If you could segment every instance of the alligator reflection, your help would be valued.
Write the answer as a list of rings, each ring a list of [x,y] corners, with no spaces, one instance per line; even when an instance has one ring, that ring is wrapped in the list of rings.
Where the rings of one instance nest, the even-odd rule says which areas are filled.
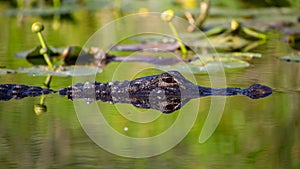
[[[154,109],[158,110],[164,113],[170,113],[181,108],[187,102],[192,99],[207,96],[221,96],[244,95],[254,99],[265,97],[272,93],[272,88],[258,84],[254,84],[249,87],[244,89],[238,88],[213,88],[203,87],[195,85],[186,79],[177,71],[171,71],[163,73],[164,74],[143,77],[130,81],[124,81],[122,82],[116,81],[103,84],[98,82],[93,82],[79,83],[73,86],[66,87],[56,91],[35,86],[30,86],[14,84],[0,84],[0,100],[10,100],[11,98],[20,99],[26,97],[30,97],[49,94],[53,93],[57,93],[62,96],[67,96],[69,100],[80,99],[85,99],[89,103],[96,100],[100,100],[104,102],[110,102],[111,104],[118,103],[126,103],[131,104],[139,108]]]

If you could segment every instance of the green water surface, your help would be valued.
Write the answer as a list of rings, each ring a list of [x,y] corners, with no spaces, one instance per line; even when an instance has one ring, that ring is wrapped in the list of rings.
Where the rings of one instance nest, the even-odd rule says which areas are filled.
[[[200,104],[198,115],[192,128],[185,138],[173,148],[162,154],[153,157],[140,159],[121,157],[106,151],[93,142],[84,131],[78,119],[72,102],[66,98],[55,95],[50,95],[46,97],[47,112],[38,116],[33,112],[33,105],[39,103],[39,97],[0,102],[0,168],[129,168],[151,168],[156,169],[160,168],[203,169],[209,168],[220,169],[234,168],[239,169],[247,169],[258,168],[265,169],[286,168],[293,169],[300,168],[300,80],[299,76],[300,68],[299,63],[283,62],[276,58],[280,56],[289,55],[292,50],[288,45],[280,41],[280,32],[268,32],[268,42],[252,51],[262,53],[263,58],[250,61],[251,66],[247,68],[226,72],[226,81],[228,86],[245,88],[254,83],[259,83],[269,86],[274,89],[274,93],[268,97],[256,101],[243,96],[227,97],[222,118],[216,130],[210,138],[204,143],[198,143],[199,135],[209,111],[211,103],[210,97],[193,100],[190,104]],[[46,29],[44,34],[49,44],[57,46],[78,45],[82,46],[95,31],[113,19],[114,15],[107,10],[90,12],[82,8],[73,14],[75,21],[61,21],[59,29],[54,29],[52,20],[43,20],[39,17],[26,17],[24,23],[19,23],[16,17],[0,16],[0,66],[5,66],[12,69],[31,66],[26,60],[18,59],[13,56],[15,52],[29,49],[39,44],[37,38],[31,31],[31,24],[38,19],[44,22]],[[138,124],[127,119],[119,113],[118,108],[127,113],[134,109],[142,113],[148,113],[128,105],[112,105],[108,103],[98,103],[104,116],[113,128],[124,135],[135,137],[147,137],[159,134],[171,126],[178,116],[179,111],[166,115],[161,113],[155,121],[148,123]],[[111,63],[96,77],[96,81],[107,82],[113,79],[114,72],[122,64],[118,80],[122,80],[160,72],[152,69],[136,73],[142,67],[149,67],[147,63]],[[32,76],[24,74],[0,75],[0,83],[16,83],[41,86],[46,77]],[[51,88],[58,89],[72,84],[72,77],[54,77]],[[195,75],[196,83],[203,86],[209,86],[210,82],[207,74]],[[112,140],[117,144],[123,144],[117,140]],[[2,9],[7,7],[2,5]],[[128,131],[123,130],[127,127]],[[188,106],[185,110],[189,110]]]

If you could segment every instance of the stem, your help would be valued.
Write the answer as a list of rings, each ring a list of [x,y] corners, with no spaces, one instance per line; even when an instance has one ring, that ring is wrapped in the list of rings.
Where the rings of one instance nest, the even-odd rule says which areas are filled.
[[[37,34],[41,44],[42,48],[46,49],[46,51],[43,55],[45,60],[47,64],[51,70],[54,70],[54,67],[52,63],[48,54],[48,49],[49,49],[41,32],[38,32]]]
[[[266,43],[266,40],[264,39],[260,40],[259,40],[251,43],[244,48],[243,47],[242,52],[246,52],[256,47],[265,43]]]
[[[51,70],[54,70],[54,67],[52,63],[48,54],[46,53],[44,54],[43,55],[45,60],[47,64]]]
[[[122,0],[115,0],[113,6],[113,13],[115,18],[120,18],[121,16],[121,8]]]
[[[207,18],[208,16],[210,5],[210,0],[204,0],[204,1],[200,3],[200,14],[194,23],[193,23],[189,26],[187,30],[190,32],[193,32],[196,27],[200,29]]]
[[[40,104],[43,105],[44,105],[45,99],[45,95],[41,95],[40,100]]]
[[[20,10],[21,9],[24,7],[24,0],[17,0],[17,6]]]
[[[59,28],[56,26],[59,26],[60,14],[58,13],[57,12],[54,16],[54,21],[53,25],[55,25],[53,27]],[[61,6],[61,4],[60,0],[53,0],[53,6],[57,11]]]
[[[264,39],[264,40],[267,39],[266,35],[262,33],[257,32],[245,27],[242,27],[242,31],[243,31],[248,35],[255,37],[255,38]]]
[[[174,34],[175,37],[180,46],[182,53],[182,58],[185,59],[186,59],[187,54],[187,50],[185,46],[182,42],[182,41],[179,36],[176,30],[176,29],[172,23],[173,22],[168,22],[173,34]]]
[[[53,0],[53,5],[55,8],[59,8],[61,3],[60,4],[60,0]]]
[[[210,0],[205,0],[205,1],[200,3],[200,11],[201,9],[199,17],[196,20],[195,24],[198,28],[202,28],[201,27],[207,18],[209,12],[210,4]]]
[[[48,88],[50,88],[50,85],[52,80],[52,76],[50,75],[48,75],[44,83],[44,85]]]
[[[48,49],[48,47],[43,36],[41,32],[38,32],[37,34],[41,44],[42,48]]]
[[[25,9],[24,8],[24,0],[17,0],[17,7],[19,11],[18,12],[17,16],[19,23],[22,23],[24,18],[23,12],[21,10]]]

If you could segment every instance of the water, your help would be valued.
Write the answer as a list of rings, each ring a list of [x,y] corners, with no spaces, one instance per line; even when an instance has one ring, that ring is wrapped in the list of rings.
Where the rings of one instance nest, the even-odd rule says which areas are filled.
[[[300,135],[299,110],[300,96],[299,63],[290,63],[279,61],[276,57],[290,54],[291,50],[286,44],[280,41],[280,34],[276,32],[269,32],[270,38],[266,44],[257,48],[253,52],[261,52],[264,58],[252,60],[249,68],[225,72],[227,85],[234,87],[247,87],[254,83],[260,83],[271,87],[275,90],[272,95],[264,99],[254,100],[241,96],[227,97],[225,107],[222,118],[215,132],[206,142],[199,144],[198,138],[210,108],[212,98],[208,97],[194,100],[185,106],[185,110],[190,110],[189,106],[200,103],[200,107],[194,124],[185,138],[172,149],[162,154],[153,157],[140,159],[121,157],[110,153],[96,145],[87,135],[80,124],[72,102],[56,95],[51,95],[46,97],[47,112],[38,116],[33,112],[33,105],[39,103],[40,98],[27,98],[20,100],[12,100],[5,102],[0,102],[0,168],[155,168],[245,168],[300,168]],[[98,103],[104,116],[110,125],[117,131],[125,135],[133,137],[147,137],[157,135],[169,128],[179,116],[179,112],[168,115],[155,112],[136,109],[129,105],[111,105],[107,103]],[[1,16],[0,47],[0,65],[12,69],[31,66],[25,60],[14,58],[13,54],[18,51],[29,49],[38,44],[37,37],[30,32],[31,23],[41,18],[27,17],[23,25],[19,25],[16,18]],[[81,9],[75,14],[76,22],[63,21],[58,30],[52,29],[52,21],[44,21],[46,29],[44,33],[46,38],[50,44],[66,46],[70,44],[83,45],[98,28],[113,18],[112,14],[99,12],[91,13]],[[113,77],[114,70],[119,67],[121,63],[111,63],[105,68],[103,73],[97,76],[97,81],[106,82],[112,79],[124,80],[139,76],[158,73],[154,70],[149,70],[136,74],[137,70],[149,66],[145,63],[123,63],[119,71],[121,72],[117,77]],[[0,83],[20,83],[30,85],[41,85],[46,77],[35,77],[22,74],[0,75]],[[72,84],[72,78],[53,77],[52,88],[56,89],[67,86]],[[147,113],[154,114],[155,122],[139,124],[126,119],[125,117],[142,118]],[[210,82],[207,75],[196,75],[198,85],[209,86]],[[126,144],[117,140],[110,140],[116,144]],[[180,112],[189,116],[191,112]],[[134,149],[134,151],[146,151],[142,149]],[[138,111],[140,116],[132,113]],[[119,114],[120,109],[123,114]],[[161,140],[167,142],[170,140]]]

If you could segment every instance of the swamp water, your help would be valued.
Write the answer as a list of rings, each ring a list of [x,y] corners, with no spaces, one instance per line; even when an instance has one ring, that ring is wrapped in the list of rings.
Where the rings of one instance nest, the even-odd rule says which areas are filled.
[[[45,102],[48,108],[47,112],[38,116],[33,112],[33,106],[39,102],[40,98],[30,98],[0,102],[0,168],[129,168],[225,168],[271,168],[300,168],[300,105],[300,82],[299,75],[300,67],[299,63],[287,62],[280,61],[277,57],[291,54],[291,48],[285,43],[280,41],[280,32],[268,32],[268,42],[252,51],[262,54],[263,58],[251,60],[249,68],[226,71],[226,78],[227,86],[244,88],[254,83],[259,83],[269,86],[274,89],[274,93],[268,97],[256,101],[243,96],[226,97],[226,103],[222,118],[216,130],[210,138],[204,143],[199,143],[198,139],[211,105],[211,97],[192,100],[190,104],[199,103],[200,107],[194,124],[185,138],[178,144],[167,152],[153,157],[139,159],[122,157],[109,153],[95,144],[85,133],[77,118],[73,103],[65,98],[54,95],[47,96]],[[31,66],[26,60],[18,59],[13,56],[16,52],[31,48],[38,44],[37,37],[31,32],[30,28],[34,18],[28,18],[23,25],[19,25],[15,18],[1,16],[0,25],[0,65],[14,69]],[[58,46],[66,46],[70,44],[83,45],[96,30],[109,21],[110,15],[104,14],[95,15],[82,10],[76,17],[76,22],[62,22],[58,31],[50,28],[52,23],[44,21],[46,29],[44,34],[49,43]],[[119,113],[117,109],[128,110],[135,110],[146,113],[129,105],[114,105],[97,102],[100,106],[107,121],[115,130],[124,135],[135,137],[147,137],[160,134],[171,126],[178,116],[179,112],[175,112],[167,115],[159,113],[157,119],[153,122],[140,124],[129,120]],[[149,70],[136,74],[137,70],[149,66],[145,63],[110,63],[95,80],[102,82],[107,82],[111,80],[115,70],[122,64],[118,80],[133,79],[132,75],[139,76],[156,74],[160,71]],[[9,74],[0,76],[0,83],[15,83],[40,86],[44,82],[45,77],[31,76],[24,74]],[[72,78],[54,77],[50,88],[58,89],[72,84]],[[198,85],[209,86],[210,82],[206,74],[194,75]],[[189,107],[187,103],[185,110],[188,116]],[[123,144],[115,140],[110,140],[116,144]],[[134,151],[146,151],[141,148]],[[130,116],[131,111],[124,111]]]

